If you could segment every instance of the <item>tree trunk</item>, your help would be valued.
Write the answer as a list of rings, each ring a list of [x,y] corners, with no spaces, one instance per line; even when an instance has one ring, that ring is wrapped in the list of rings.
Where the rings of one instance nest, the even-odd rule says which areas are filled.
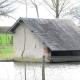
[[[27,1],[25,0],[26,12],[26,19],[27,17]]]
[[[56,18],[59,18],[59,0],[56,0]]]
[[[38,7],[39,6],[35,5],[37,16],[39,19],[39,14]]]

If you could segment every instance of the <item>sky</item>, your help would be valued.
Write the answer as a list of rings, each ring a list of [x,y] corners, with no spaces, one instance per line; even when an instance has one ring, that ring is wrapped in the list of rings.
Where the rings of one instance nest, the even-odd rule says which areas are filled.
[[[26,16],[25,5],[17,4],[16,3],[17,6],[15,7],[18,7],[14,12],[9,15],[13,16],[16,20],[12,19],[12,18],[5,17],[1,17],[0,22],[0,26],[12,26],[14,23],[17,19],[21,17],[25,18]],[[42,7],[41,5],[39,8],[40,19],[41,18],[48,18],[52,19],[53,17],[47,10],[47,9]],[[36,11],[34,7],[32,8],[33,7],[28,7],[27,16],[29,18],[37,18],[36,13]],[[45,16],[45,14],[46,14],[46,15]]]
[[[26,11],[25,11],[26,9],[25,9],[25,5],[19,4],[18,3],[13,6],[17,7],[16,10],[12,14],[9,15],[15,18],[15,19],[12,19],[12,18],[8,18],[8,17],[2,17],[0,18],[0,26],[7,26],[8,27],[12,26],[14,24],[18,18],[23,17],[24,18],[26,17]],[[40,18],[47,18],[47,19],[53,19],[54,18],[49,12],[46,8],[43,8],[43,6],[39,6],[39,15],[40,15]],[[27,16],[28,18],[37,18],[37,16],[36,16],[36,11],[34,7],[28,7]],[[75,0],[73,0],[74,2]],[[77,24],[77,22],[75,24]],[[15,20],[15,19],[17,19]]]

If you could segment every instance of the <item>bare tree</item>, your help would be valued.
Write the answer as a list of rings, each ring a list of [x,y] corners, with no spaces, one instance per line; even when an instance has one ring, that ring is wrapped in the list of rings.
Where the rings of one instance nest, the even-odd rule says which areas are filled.
[[[28,5],[27,0],[15,0],[16,2],[21,4],[25,5],[26,11],[26,19],[27,17],[27,3]]]
[[[80,6],[76,6],[78,7],[75,7],[71,9],[70,10],[70,14],[71,16],[74,20],[78,20],[80,25]]]
[[[27,16],[27,10],[29,6],[32,7],[34,7],[36,10],[36,14],[39,19],[39,11],[38,6],[42,4],[41,3],[40,4],[41,0],[40,1],[36,0],[25,0],[21,1],[23,0],[19,1],[21,0],[16,0],[17,2],[22,4],[26,6],[26,18]]]
[[[9,0],[0,0],[0,16],[8,16],[9,14],[10,13],[14,11],[15,9],[12,8],[12,5],[14,1],[12,0],[13,1]]]
[[[34,6],[36,10],[37,16],[39,19],[39,15],[38,6],[35,0],[31,0],[32,5]]]
[[[80,20],[80,6],[77,6],[77,7],[70,9],[70,14],[75,18]]]
[[[26,19],[27,17],[27,0],[25,0],[26,10]]]
[[[49,0],[43,0],[46,4],[54,13],[55,18],[57,18],[61,17],[61,16],[66,14],[65,11],[66,10],[70,8],[75,4],[79,2],[80,1],[78,1],[74,3],[72,3],[72,0],[53,0],[47,1]]]
[[[28,1],[26,0],[15,0],[16,2],[21,4],[24,5],[25,5],[26,10],[25,8],[26,12],[26,19],[27,17],[27,11],[28,7],[27,4],[28,6]]]

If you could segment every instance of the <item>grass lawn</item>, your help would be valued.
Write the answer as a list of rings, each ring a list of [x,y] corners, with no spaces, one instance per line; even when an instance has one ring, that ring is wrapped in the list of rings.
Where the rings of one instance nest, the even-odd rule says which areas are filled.
[[[0,48],[0,60],[4,60],[13,59],[13,46],[11,45],[1,45]]]

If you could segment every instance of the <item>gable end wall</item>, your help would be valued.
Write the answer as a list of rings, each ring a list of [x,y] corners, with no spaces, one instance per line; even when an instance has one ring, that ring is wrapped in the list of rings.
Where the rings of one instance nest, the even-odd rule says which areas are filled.
[[[48,54],[45,53],[44,48],[47,46],[44,44],[43,43],[34,33],[35,32],[31,32],[31,31],[27,26],[26,27],[24,23],[23,26],[25,26],[26,30],[26,45],[25,49],[24,56],[27,61],[41,61],[42,60],[42,56],[45,55],[47,58]],[[23,51],[24,41],[24,30],[22,26],[20,25],[16,30],[14,36],[14,54],[15,52],[14,57],[21,57],[22,51]]]

